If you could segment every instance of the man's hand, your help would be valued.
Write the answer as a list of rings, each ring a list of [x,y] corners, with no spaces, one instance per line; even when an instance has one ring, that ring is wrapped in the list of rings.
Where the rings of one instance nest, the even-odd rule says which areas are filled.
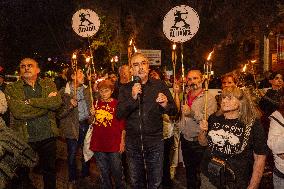
[[[70,102],[73,107],[76,107],[78,104],[77,100],[75,99],[71,99]]]
[[[173,89],[174,93],[175,93],[179,94],[180,92],[180,86],[176,81],[173,86]]]
[[[163,107],[165,108],[167,106],[168,102],[167,96],[162,93],[159,93],[157,98],[156,101],[157,102]]]
[[[125,130],[123,130],[121,134],[121,139],[119,153],[123,153],[125,150]]]
[[[47,96],[50,97],[55,97],[57,94],[57,92],[52,92]]]
[[[142,92],[141,84],[139,83],[135,83],[132,88],[132,95],[133,99],[135,99],[136,100],[138,96],[138,94],[141,94]]]
[[[208,122],[205,120],[201,120],[199,124],[200,124],[200,127],[201,131],[207,131],[208,129]]]
[[[199,126],[201,130],[199,133],[198,138],[199,144],[202,146],[207,146],[208,144],[207,138],[208,126],[208,122],[205,120],[201,120],[199,124]]]
[[[120,146],[119,153],[123,153],[125,150],[125,142],[123,141],[121,141]]]

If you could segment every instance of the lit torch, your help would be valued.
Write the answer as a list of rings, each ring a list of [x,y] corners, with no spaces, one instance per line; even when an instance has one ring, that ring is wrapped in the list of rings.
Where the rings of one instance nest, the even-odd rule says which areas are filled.
[[[132,44],[132,38],[129,43],[129,46],[133,45]]]
[[[207,58],[207,60],[208,62],[211,58],[212,54],[214,51],[214,50],[210,52]]]
[[[211,74],[212,64],[210,60],[211,60],[212,52],[213,54],[214,50],[210,52],[207,58],[207,60],[204,65],[204,72],[205,82],[204,80],[205,84],[205,94],[204,111],[204,120],[207,120],[208,116],[208,89],[210,76]]]
[[[129,40],[128,51],[128,62],[130,66],[130,59],[132,55],[132,47],[133,39],[131,38],[130,42]]]
[[[210,75],[212,67],[212,65],[210,61],[213,53],[214,51],[214,50],[210,52],[207,58],[207,60],[204,65],[204,73],[206,78],[208,78]]]
[[[242,72],[244,72],[245,73],[247,68],[247,64],[245,64],[242,70]]]
[[[74,72],[75,77],[73,78],[75,78],[74,81],[74,98],[77,99],[77,56],[75,51],[72,55],[72,65]]]
[[[176,46],[175,42],[172,46],[172,59],[173,69],[174,83],[176,80],[176,58],[177,60],[176,55]]]

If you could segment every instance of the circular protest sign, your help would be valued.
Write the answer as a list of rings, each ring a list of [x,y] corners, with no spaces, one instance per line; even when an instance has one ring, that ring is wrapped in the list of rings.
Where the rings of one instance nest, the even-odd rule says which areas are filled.
[[[98,30],[100,25],[100,21],[98,15],[93,11],[89,9],[80,9],[73,15],[72,20],[72,27],[73,29],[79,36],[84,37],[90,37],[94,35]]]
[[[199,17],[196,11],[192,8],[188,6],[184,5],[180,5],[173,8],[168,12],[164,18],[163,23],[163,31],[167,38],[172,41],[175,42],[179,43],[180,42],[184,42],[190,40],[197,32],[198,31],[200,22]]]

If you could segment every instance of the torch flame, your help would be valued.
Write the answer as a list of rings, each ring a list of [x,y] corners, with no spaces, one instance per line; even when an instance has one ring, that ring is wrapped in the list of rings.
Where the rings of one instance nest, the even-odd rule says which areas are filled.
[[[90,61],[90,57],[87,57],[86,60],[87,63],[91,62]]]
[[[72,59],[76,59],[77,57],[75,53],[73,53],[72,58]]]
[[[129,43],[129,46],[133,45],[132,44],[132,38]]]
[[[208,62],[211,58],[212,54],[214,51],[214,50],[210,52],[207,58],[207,60]]]
[[[134,45],[134,50],[136,54],[137,50],[137,49]]]
[[[246,71],[247,67],[247,65],[245,64],[242,70],[244,73]]]
[[[173,50],[177,49],[176,48],[176,44],[174,43],[172,47],[173,47]]]

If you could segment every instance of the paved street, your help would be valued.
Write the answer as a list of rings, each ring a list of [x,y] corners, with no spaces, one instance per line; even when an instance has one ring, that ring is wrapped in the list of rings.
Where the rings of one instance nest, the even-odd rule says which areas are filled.
[[[57,189],[68,189],[68,181],[67,164],[66,160],[58,159],[57,162]],[[79,181],[79,189],[94,189],[99,188],[100,181],[99,180],[99,172],[94,161],[91,164],[91,182],[89,182]],[[172,188],[179,189],[186,189],[185,182],[185,172],[184,168],[179,168],[177,171],[176,181],[175,179],[174,183],[174,187]],[[35,185],[38,189],[43,189],[42,178],[39,174],[34,173],[30,175]],[[129,186],[128,184],[128,188],[130,188]]]
[[[64,142],[59,140],[58,143],[58,150],[57,169],[57,189],[68,189],[68,180],[67,163],[66,159],[62,159],[66,157],[66,151]],[[98,168],[97,168],[94,160],[92,160],[91,165],[91,177],[90,181],[86,182],[87,181],[79,181],[78,185],[79,189],[99,189],[100,180],[99,179],[99,172]],[[185,171],[184,167],[180,166],[177,169],[176,176],[174,182],[173,189],[186,189],[186,184]],[[266,173],[262,182],[260,189],[273,189],[271,177],[271,173]],[[30,175],[35,185],[38,189],[43,189],[42,178],[39,174],[34,173]],[[80,158],[79,156],[77,157],[78,165],[80,165]],[[131,188],[129,186],[129,184],[127,188]]]
[[[57,189],[68,189],[68,183],[67,168],[67,164],[66,160],[58,159],[57,164]],[[94,161],[91,165],[91,182],[88,182],[80,181],[78,185],[79,185],[79,189],[99,189],[99,182],[100,184],[99,177],[99,173],[97,168],[95,164],[95,162]],[[182,166],[177,169],[176,179],[175,177],[173,189],[186,189],[185,170]],[[41,176],[37,174],[32,174],[31,176],[35,186],[39,189],[43,189]],[[267,176],[264,182],[266,182],[259,187],[262,189],[272,189],[273,187],[271,184],[271,178],[267,179]],[[131,188],[129,186],[129,184],[127,188]]]

